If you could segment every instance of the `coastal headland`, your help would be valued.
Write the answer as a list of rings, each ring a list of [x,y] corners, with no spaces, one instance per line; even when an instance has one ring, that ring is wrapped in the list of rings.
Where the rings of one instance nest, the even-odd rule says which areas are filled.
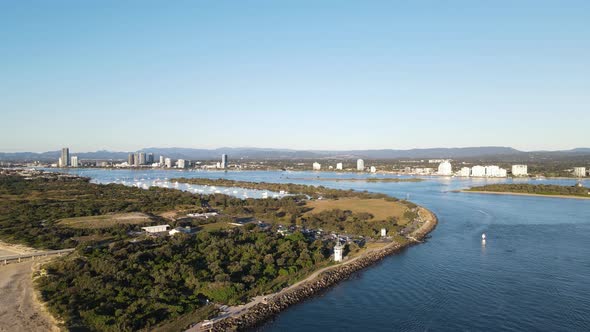
[[[393,242],[381,248],[369,250],[354,258],[337,265],[327,267],[314,273],[305,279],[274,294],[256,298],[247,304],[242,306],[230,308],[225,313],[210,321],[199,324],[188,330],[192,332],[206,327],[214,331],[242,331],[260,324],[291,306],[307,299],[349,277],[354,273],[370,266],[390,255],[398,253],[405,248],[422,242],[429,233],[433,231],[438,223],[436,215],[425,208],[419,207],[419,215],[422,222],[421,226],[407,237],[413,240],[404,244]]]
[[[408,201],[378,193],[294,184],[202,179],[170,179],[174,181],[215,186],[251,188],[286,193],[282,198],[244,199],[218,193],[200,195],[175,189],[154,187],[146,189],[115,184],[93,184],[87,178],[53,173],[5,171],[0,177],[0,191],[5,199],[1,201],[0,237],[3,241],[37,250],[76,248],[72,253],[44,264],[34,284],[48,310],[64,329],[75,329],[132,331],[141,330],[182,330],[207,318],[213,319],[216,330],[240,330],[259,323],[292,304],[305,299],[391,254],[420,241],[436,226],[436,217],[431,212]],[[157,223],[168,230],[153,234],[144,229]],[[29,280],[30,274],[21,273],[19,280]],[[15,247],[6,247],[8,253],[18,253]],[[19,296],[17,291],[9,294],[13,299]],[[39,204],[50,199],[54,204]],[[336,255],[338,245],[343,250]]]

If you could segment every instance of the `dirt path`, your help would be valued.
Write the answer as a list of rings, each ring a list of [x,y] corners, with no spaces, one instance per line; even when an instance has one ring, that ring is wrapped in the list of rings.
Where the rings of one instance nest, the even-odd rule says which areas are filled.
[[[33,288],[32,273],[46,259],[41,261],[31,261],[15,264],[0,267],[0,332],[27,331],[59,331],[53,319],[36,299],[35,293]]]
[[[16,244],[11,244],[0,241],[0,256],[5,256],[23,254],[34,252],[37,250],[30,248],[29,248],[25,246]]]

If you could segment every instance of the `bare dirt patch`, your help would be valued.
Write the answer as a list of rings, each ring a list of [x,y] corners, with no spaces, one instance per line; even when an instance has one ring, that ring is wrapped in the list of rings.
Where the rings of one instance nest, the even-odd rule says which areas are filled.
[[[25,254],[33,252],[36,252],[37,250],[27,247],[23,245],[15,244],[11,244],[0,241],[0,257],[3,256],[8,256],[12,255]]]
[[[307,202],[306,206],[313,209],[306,213],[318,213],[323,211],[336,209],[345,210],[349,210],[355,213],[369,213],[373,215],[373,220],[385,220],[389,217],[396,217],[400,219],[408,209],[403,203],[387,201],[384,199],[371,199],[349,198],[333,200],[316,200]]]
[[[33,285],[32,276],[33,272],[39,265],[41,261],[30,261],[22,263],[5,265],[0,267],[0,331],[60,331],[52,317],[47,313],[42,305],[37,301]]]
[[[107,228],[122,224],[144,224],[152,221],[151,217],[145,214],[135,212],[133,213],[109,214],[105,215],[84,217],[79,217],[62,219],[58,223],[59,225],[71,228],[86,229],[90,228],[94,229],[101,228]]]

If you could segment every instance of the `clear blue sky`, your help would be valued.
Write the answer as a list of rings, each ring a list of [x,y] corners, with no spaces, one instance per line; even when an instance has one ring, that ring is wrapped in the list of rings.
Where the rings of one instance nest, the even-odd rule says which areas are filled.
[[[525,149],[564,149],[590,145],[590,1],[300,1],[21,1],[0,1],[0,151],[47,151],[69,145],[73,151],[109,150],[133,150],[144,147],[275,147],[305,149],[345,149],[451,147],[499,145]]]

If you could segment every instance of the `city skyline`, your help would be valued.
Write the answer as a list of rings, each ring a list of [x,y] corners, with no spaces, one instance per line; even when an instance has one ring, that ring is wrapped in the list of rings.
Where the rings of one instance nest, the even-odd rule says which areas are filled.
[[[0,109],[4,110],[0,130],[0,151],[47,151],[66,144],[78,151],[114,150],[131,151],[151,146],[212,148],[226,146],[252,146],[273,148],[346,150],[361,149],[487,146],[509,146],[522,150],[560,150],[586,146],[590,79],[590,27],[587,23],[588,2],[574,0],[569,7],[546,1],[475,3],[467,1],[408,3],[374,1],[372,5],[334,2],[317,3],[304,1],[292,4],[260,2],[241,4],[225,2],[184,4],[180,6],[108,1],[96,6],[67,1],[55,3],[35,2],[0,3],[3,44],[0,84]],[[199,136],[186,134],[194,128]]]

